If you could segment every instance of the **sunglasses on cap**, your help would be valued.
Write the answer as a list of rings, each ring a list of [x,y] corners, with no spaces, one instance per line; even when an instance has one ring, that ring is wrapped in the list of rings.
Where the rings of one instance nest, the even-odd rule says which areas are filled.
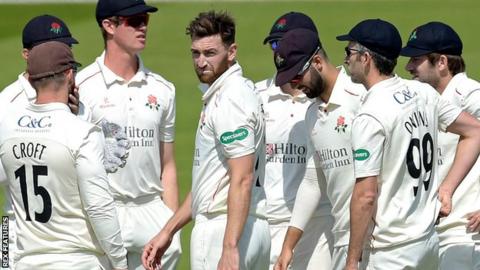
[[[269,41],[270,48],[275,51],[277,48],[278,50],[279,44],[279,39],[275,39],[277,40],[273,40]]]
[[[345,49],[345,53],[346,57],[350,57],[352,54],[359,53],[363,53],[364,51],[356,49],[351,48],[347,46],[348,47],[343,48]]]
[[[307,70],[310,68],[313,57],[317,54],[320,49],[320,47],[317,47],[317,48],[310,58],[308,60],[294,78],[290,80],[290,83],[296,84],[300,83],[300,82],[302,79]]]
[[[148,25],[149,19],[149,14],[142,14],[138,15],[135,15],[126,17],[122,16],[118,16],[119,20],[119,22],[124,24],[125,26],[129,26],[135,28],[139,27],[143,25]]]

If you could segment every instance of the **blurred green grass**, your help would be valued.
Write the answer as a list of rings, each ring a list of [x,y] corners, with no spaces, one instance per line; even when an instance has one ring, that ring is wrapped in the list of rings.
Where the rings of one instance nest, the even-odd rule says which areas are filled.
[[[448,23],[458,32],[464,43],[464,57],[466,61],[468,74],[475,79],[480,79],[480,52],[477,48],[480,40],[477,29],[480,26],[477,17],[480,12],[480,6],[477,0],[407,0],[335,1],[303,2],[299,1],[283,2],[209,2],[153,3],[160,11],[150,17],[147,48],[142,54],[145,65],[174,83],[176,87],[177,99],[176,156],[181,194],[182,200],[190,188],[192,156],[195,131],[201,106],[200,93],[197,89],[198,82],[193,70],[189,50],[190,40],[185,34],[185,27],[199,12],[211,9],[226,10],[235,17],[237,25],[237,42],[239,46],[238,59],[244,70],[245,75],[255,81],[270,77],[274,72],[271,52],[262,42],[274,21],[280,15],[289,11],[298,11],[306,13],[314,19],[319,30],[322,43],[332,62],[340,65],[343,61],[345,43],[336,41],[335,36],[346,33],[359,21],[368,18],[381,18],[389,21],[396,25],[405,41],[413,28],[428,21],[436,20]],[[0,90],[14,81],[19,73],[26,67],[21,57],[21,32],[26,22],[32,17],[43,14],[51,14],[62,18],[68,25],[72,33],[81,43],[73,47],[77,60],[88,66],[103,50],[103,42],[94,16],[95,4],[55,4],[9,5],[0,5],[0,13],[2,20],[0,27],[0,51],[2,55],[0,82]],[[191,225],[184,229],[182,234],[183,254],[179,269],[189,269],[189,247]],[[404,70],[407,58],[400,58],[396,71],[399,75],[409,77]]]

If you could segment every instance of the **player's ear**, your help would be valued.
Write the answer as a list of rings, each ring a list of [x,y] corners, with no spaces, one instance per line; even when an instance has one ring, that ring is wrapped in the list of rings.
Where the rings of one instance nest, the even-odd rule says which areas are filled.
[[[102,20],[102,27],[106,33],[112,35],[114,34],[115,26],[116,26],[115,22],[110,19],[106,19]]]
[[[436,65],[440,71],[448,70],[448,60],[447,56],[442,54],[438,59]]]
[[[234,43],[230,45],[227,50],[228,57],[228,61],[233,63],[235,60],[237,52],[237,47],[236,43]]]
[[[325,63],[325,59],[324,59],[318,54],[317,54],[313,56],[312,60],[312,64],[313,68],[314,68],[320,73],[322,70]]]
[[[23,48],[21,53],[24,60],[27,60],[29,55],[29,51],[31,50],[24,48]]]

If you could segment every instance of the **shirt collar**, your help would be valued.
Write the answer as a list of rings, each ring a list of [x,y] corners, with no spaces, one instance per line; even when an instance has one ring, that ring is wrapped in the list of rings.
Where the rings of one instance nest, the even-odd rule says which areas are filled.
[[[460,83],[466,79],[467,79],[467,76],[465,72],[461,72],[463,73],[459,73],[452,77],[452,78],[445,89],[442,94],[443,95],[450,93],[454,93],[458,87],[457,87]]]
[[[46,112],[50,111],[59,110],[64,111],[71,112],[70,108],[66,104],[58,102],[52,102],[54,103],[40,104],[30,103],[27,105],[27,109],[28,109],[35,112]]]
[[[29,102],[34,101],[36,98],[36,92],[35,90],[30,83],[26,77],[25,79],[25,71],[18,76],[18,80],[22,89],[23,89],[26,95]]]
[[[216,92],[223,86],[227,78],[231,76],[242,76],[243,72],[241,66],[240,66],[237,61],[236,63],[226,70],[220,77],[215,80],[213,84],[208,87],[208,85],[203,83],[199,85],[199,87],[203,94],[202,99],[205,102],[209,100],[213,95]]]
[[[361,98],[361,104],[364,104],[369,97],[369,96],[373,95],[371,94],[378,91],[382,91],[382,89],[389,88],[400,82],[400,78],[395,74],[394,76],[388,79],[381,81],[374,85],[369,89],[366,92]]]
[[[98,57],[96,61],[100,69],[104,79],[107,86],[108,87],[114,84],[115,83],[122,83],[120,84],[127,82],[123,78],[119,76],[112,71],[104,64],[105,60],[105,51],[103,51],[101,55]],[[146,78],[146,77],[149,72],[144,66],[142,59],[137,55],[137,58],[139,63],[139,67],[136,74],[132,77],[128,83],[135,82],[141,82],[147,79]]]
[[[303,103],[309,100],[310,100],[303,92],[296,96],[293,96],[289,94],[283,92],[280,87],[276,86],[274,83],[274,79],[270,79],[267,81],[267,85],[266,94],[268,95],[269,99],[282,98],[287,99],[291,99],[295,101],[298,101]]]
[[[317,98],[319,104],[319,109],[324,110],[330,109],[331,110],[336,107],[343,105],[346,99],[345,94],[354,95],[358,95],[355,93],[349,92],[348,85],[346,82],[352,82],[350,77],[343,66],[337,67],[339,73],[336,80],[331,93],[328,103],[323,102],[320,98]]]

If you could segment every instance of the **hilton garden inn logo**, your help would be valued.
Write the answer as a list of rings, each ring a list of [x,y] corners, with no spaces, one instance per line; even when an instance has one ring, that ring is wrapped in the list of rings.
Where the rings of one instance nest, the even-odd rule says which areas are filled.
[[[230,131],[228,131],[224,133],[220,136],[220,141],[224,144],[229,144],[237,140],[240,141],[244,139],[248,136],[249,133],[247,129],[243,128],[240,128],[232,132]]]

